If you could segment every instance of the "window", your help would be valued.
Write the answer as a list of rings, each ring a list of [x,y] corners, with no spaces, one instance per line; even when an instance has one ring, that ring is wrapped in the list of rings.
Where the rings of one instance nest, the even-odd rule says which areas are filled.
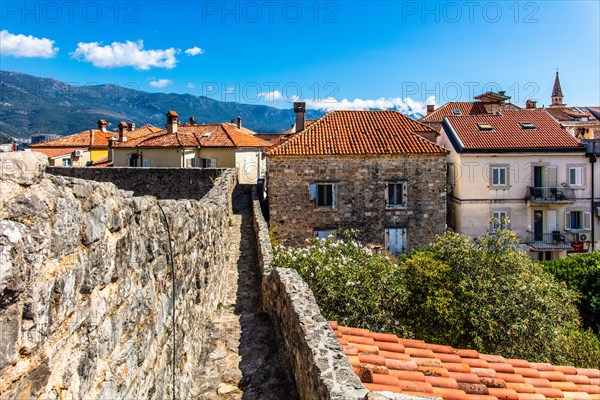
[[[591,213],[582,211],[571,211],[569,212],[565,212],[565,230],[591,230]]]
[[[72,163],[70,158],[66,158],[62,160],[62,166],[68,167],[72,166]]]
[[[394,254],[401,254],[406,252],[406,228],[389,228],[385,230],[385,249]]]
[[[406,202],[407,182],[386,182],[386,207],[395,208],[406,207]]]
[[[536,129],[536,127],[533,123],[529,122],[520,122],[521,127],[524,129]]]
[[[572,186],[583,186],[583,167],[570,167],[569,170],[569,185]]]
[[[186,167],[191,168],[195,167],[202,168],[216,168],[217,163],[215,158],[189,158],[187,159],[186,160]]]
[[[492,220],[492,231],[493,231],[500,229],[508,229],[508,212],[506,211],[493,211],[491,216]]]
[[[150,160],[148,159],[144,159],[143,162],[143,167],[150,167]]]
[[[504,187],[508,186],[508,178],[507,174],[508,168],[504,166],[491,166],[491,183],[493,187]]]
[[[314,237],[318,239],[325,239],[329,237],[333,232],[333,229],[315,229],[314,232]]]
[[[310,200],[315,201],[315,206],[318,208],[336,208],[336,183],[318,183],[309,185]]]
[[[137,167],[138,165],[138,154],[132,154],[129,156],[128,163],[129,167]]]
[[[479,129],[479,130],[484,131],[489,131],[493,130],[493,126],[491,124],[483,123],[478,123],[477,125]]]

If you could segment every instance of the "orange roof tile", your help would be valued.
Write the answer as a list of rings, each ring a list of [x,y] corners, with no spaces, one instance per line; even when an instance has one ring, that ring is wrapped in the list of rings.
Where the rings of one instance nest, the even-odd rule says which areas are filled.
[[[39,148],[31,147],[31,151],[45,154],[48,158],[52,158],[66,155],[71,153],[77,150],[87,150],[84,148],[65,147],[57,148]]]
[[[138,137],[128,138],[127,142],[116,142],[113,147],[126,148],[157,148],[180,147],[267,147],[271,144],[247,132],[253,132],[245,128],[239,129],[235,124],[225,123],[219,123],[217,124],[187,125],[178,126],[177,132],[173,134],[168,133],[165,129],[154,131],[150,131],[145,134]]]
[[[57,139],[35,144],[30,147],[32,148],[72,147],[108,147],[108,139],[113,136],[117,136],[119,133],[111,132],[103,132],[97,129],[91,129],[83,131],[70,135],[61,137]]]
[[[396,111],[386,110],[371,110],[367,111],[331,111],[299,133],[293,134],[286,140],[278,143],[264,152],[269,155],[349,155],[372,154],[445,154],[446,150],[427,140],[417,134],[426,132],[435,133],[433,129],[409,118]]]
[[[394,335],[381,336],[382,334],[363,329],[340,326],[334,321],[330,325],[341,344],[348,358],[354,370],[369,391],[387,391],[419,396],[469,400],[484,399],[494,400],[503,399],[517,400],[526,399],[538,399],[542,400],[560,398],[583,399],[600,399],[600,369],[579,369],[567,366],[555,366],[545,363],[530,363],[526,360],[512,359],[478,353],[477,351],[430,344],[418,340],[400,339],[393,340]],[[451,362],[444,361],[438,357],[455,356]],[[438,366],[421,366],[425,363],[440,365]],[[386,351],[382,350],[381,345],[388,346]],[[399,362],[398,356],[407,359]],[[388,341],[380,341],[384,336]]]
[[[420,121],[442,121],[444,117],[450,116],[454,116],[454,110],[460,110],[462,115],[475,115],[488,114],[483,102],[448,102],[431,113],[427,115],[420,119]]]
[[[507,110],[498,114],[451,116],[445,118],[445,128],[450,139],[457,151],[522,150],[543,150],[558,149],[584,150],[583,146],[553,118],[545,111],[537,109],[527,109],[523,110]],[[522,121],[534,124],[535,129],[524,129],[521,125]],[[478,124],[491,125],[492,130],[482,130]]]

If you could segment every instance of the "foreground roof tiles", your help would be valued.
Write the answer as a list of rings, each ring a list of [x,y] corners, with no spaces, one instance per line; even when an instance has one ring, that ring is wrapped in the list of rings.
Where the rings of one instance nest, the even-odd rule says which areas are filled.
[[[451,116],[445,118],[452,132],[458,136],[462,149],[471,150],[499,150],[542,149],[546,150],[570,148],[574,150],[583,149],[582,145],[552,117],[546,111],[535,109],[523,110],[509,110],[503,111],[498,114]],[[524,129],[521,123],[530,123],[534,125],[534,129]],[[484,130],[480,129],[481,124],[492,126],[490,130]]]
[[[169,133],[163,129],[140,136],[136,138],[130,138],[125,142],[118,142],[114,144],[115,147],[124,148],[159,148],[182,147],[269,147],[269,143],[249,133],[253,131],[244,128],[238,129],[236,124],[226,123],[221,123],[217,124],[185,125],[178,126],[176,133]]]
[[[31,147],[31,151],[40,153],[44,154],[49,158],[59,157],[62,156],[69,155],[75,151],[80,150],[84,151],[87,149],[85,148],[62,147],[41,148]]]
[[[446,154],[445,149],[419,136],[418,133],[437,133],[429,127],[409,118],[396,111],[386,110],[371,110],[367,111],[332,111],[314,122],[301,132],[292,135],[286,140],[278,143],[264,152],[269,155],[353,155],[376,154]]]
[[[113,136],[117,136],[119,133],[109,131],[105,132],[95,129],[90,129],[70,135],[61,137],[57,139],[43,142],[31,145],[31,149],[35,148],[70,147],[108,147],[108,139]]]
[[[557,366],[545,363],[533,363],[519,359],[506,359],[500,356],[483,354],[471,349],[456,349],[449,346],[426,343],[420,340],[399,338],[395,335],[378,333],[363,329],[340,326],[335,322],[329,323],[341,344],[354,370],[368,390],[375,391],[384,391],[402,393],[410,395],[456,400],[496,400],[500,399],[517,400],[538,400],[563,398],[600,400],[600,369],[585,369],[568,366]]]

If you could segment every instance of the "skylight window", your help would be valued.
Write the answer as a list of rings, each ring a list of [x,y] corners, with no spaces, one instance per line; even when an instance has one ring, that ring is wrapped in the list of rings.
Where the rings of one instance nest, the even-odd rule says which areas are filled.
[[[459,109],[455,109],[454,111],[453,109],[453,114],[456,116],[458,116],[462,114],[461,110]]]
[[[491,124],[483,123],[478,123],[477,125],[479,129],[479,130],[484,131],[489,131],[493,130],[493,126]]]
[[[536,129],[536,127],[533,123],[529,122],[520,122],[520,126],[521,125],[523,129]]]

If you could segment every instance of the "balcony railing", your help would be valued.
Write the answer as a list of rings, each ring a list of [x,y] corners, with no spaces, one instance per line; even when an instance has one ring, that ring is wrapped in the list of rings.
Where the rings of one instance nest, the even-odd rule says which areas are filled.
[[[541,204],[567,204],[574,203],[576,199],[573,188],[563,187],[528,187],[529,191],[529,199],[532,203]]]
[[[580,241],[580,234],[569,232],[555,231],[548,233],[539,233],[528,231],[526,242],[526,244],[536,251],[552,250],[556,250],[579,251],[584,249],[585,242]]]

